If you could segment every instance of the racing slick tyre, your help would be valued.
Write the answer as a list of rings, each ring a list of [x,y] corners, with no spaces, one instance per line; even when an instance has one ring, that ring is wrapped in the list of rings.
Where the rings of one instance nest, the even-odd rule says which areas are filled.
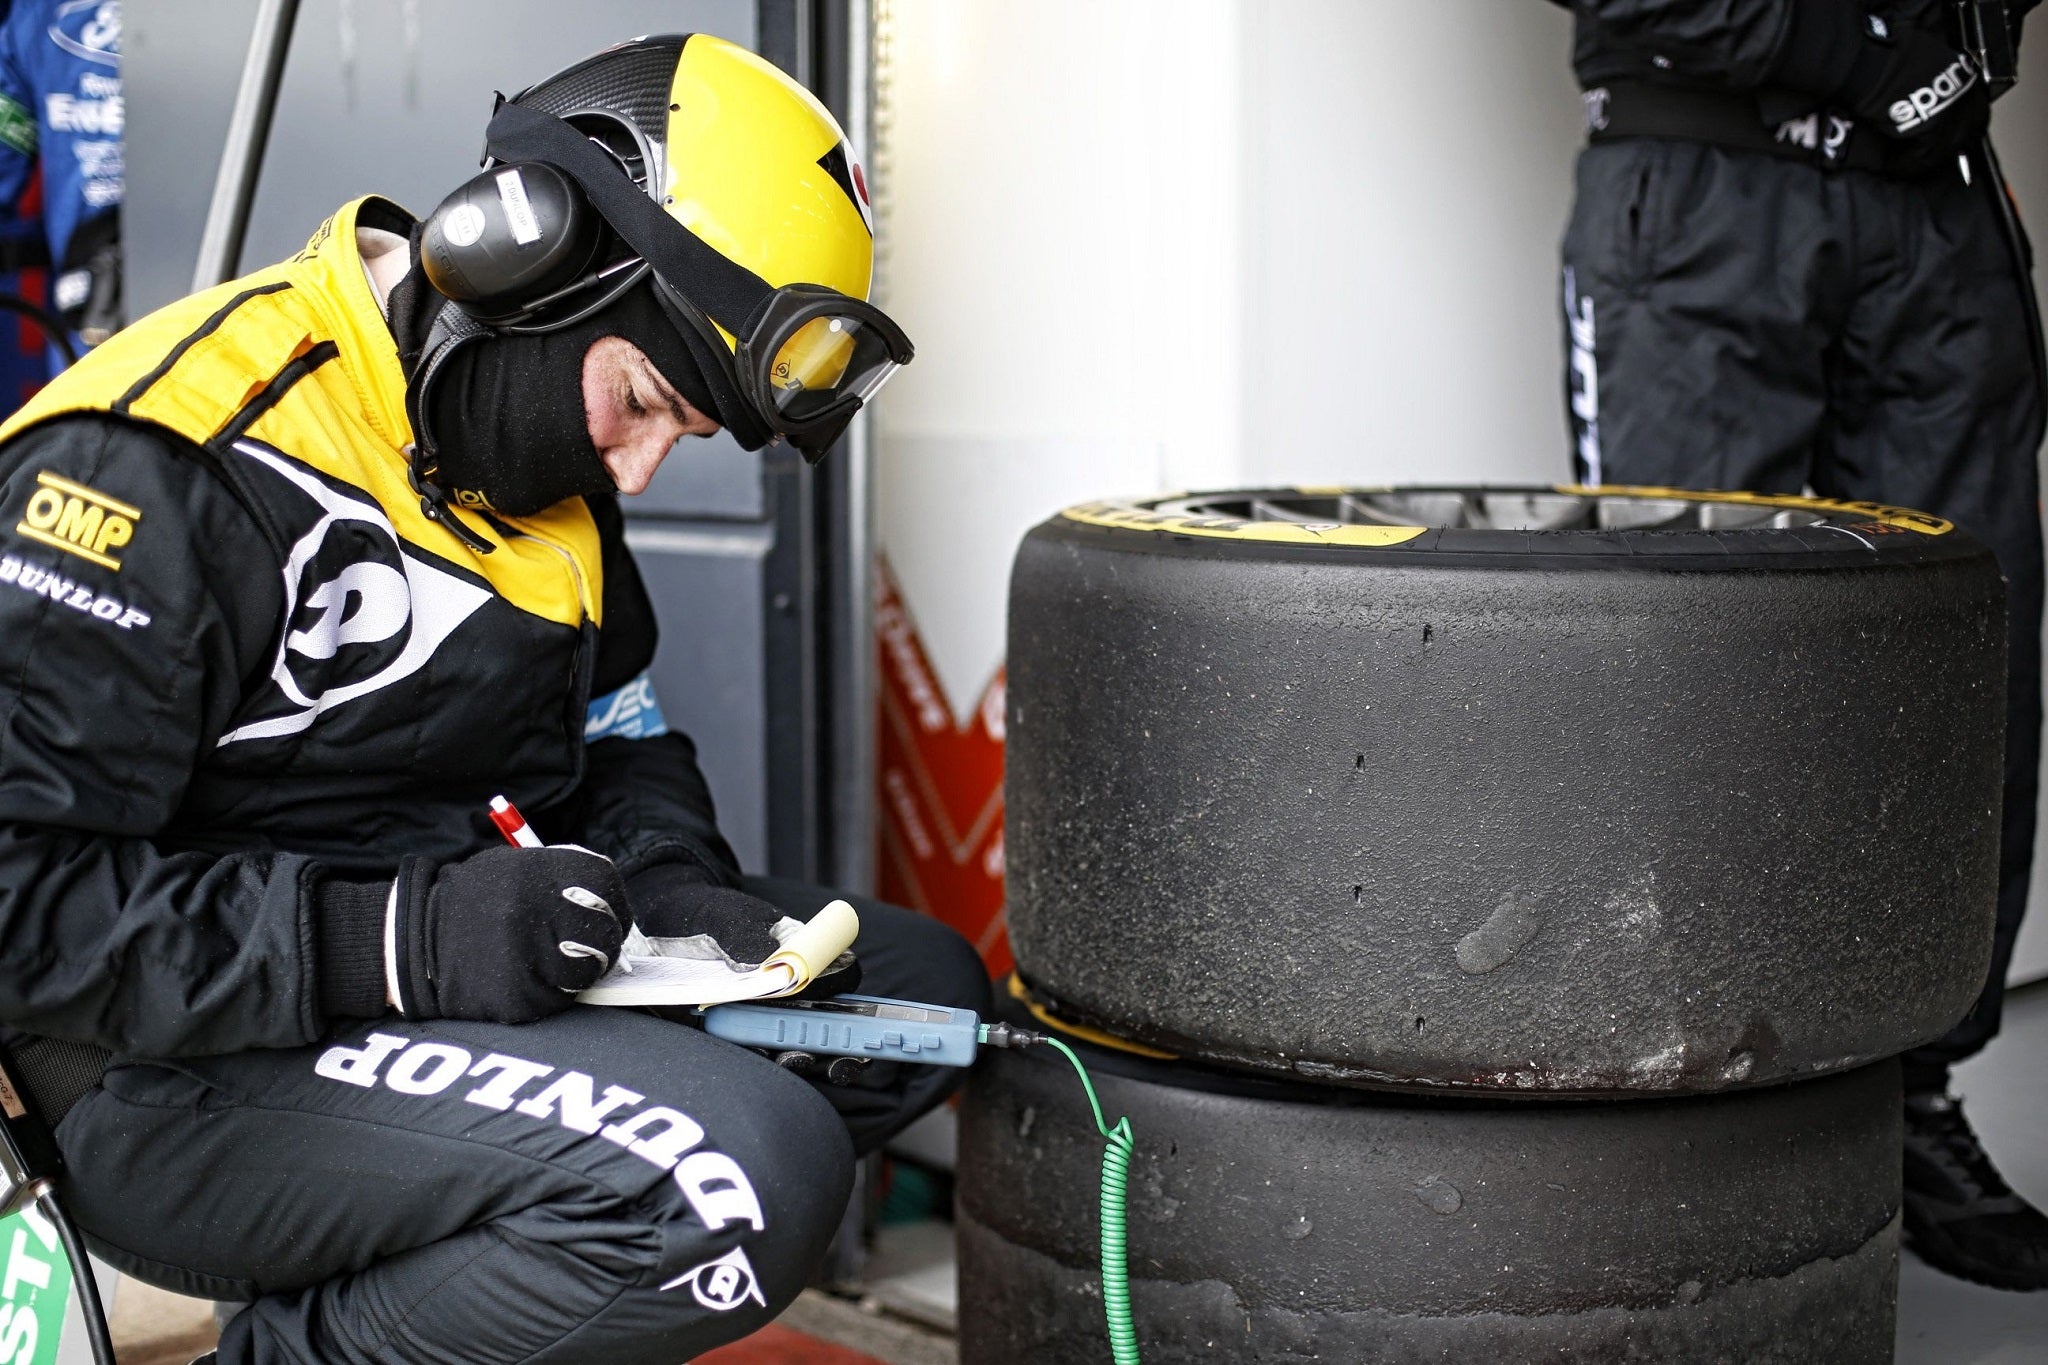
[[[1341,1083],[1566,1094],[1710,1092],[1851,1068],[1938,1036],[1964,1014],[1987,973],[1995,908],[2006,629],[2002,582],[1989,551],[1938,519],[1894,509],[1784,497],[1647,490],[1256,491],[1071,508],[1028,533],[1014,563],[1010,598],[1005,835],[1011,939],[1021,973],[1065,1016],[1177,1054]]]
[[[1136,1140],[1127,1191],[1131,1313],[1146,1365],[1192,1362],[1536,1361],[1876,1365],[1892,1360],[1899,1235],[1900,1080],[1893,1062],[1802,1083],[1718,1096],[1594,1103],[1410,1096],[1251,1078],[1198,1091],[1188,1065],[1134,1061],[1081,1047],[1109,1122],[1128,1114]],[[1046,1049],[986,1055],[965,1092],[957,1173],[960,1365],[1093,1365],[1108,1358],[1097,1227],[1102,1142],[1086,1097],[1065,1058]]]

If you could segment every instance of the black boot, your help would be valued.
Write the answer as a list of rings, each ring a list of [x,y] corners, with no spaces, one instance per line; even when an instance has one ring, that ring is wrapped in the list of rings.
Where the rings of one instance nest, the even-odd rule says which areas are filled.
[[[2048,1218],[2009,1188],[1996,1170],[1964,1117],[1959,1100],[1939,1091],[1907,1094],[1905,1116],[1903,1221],[1908,1245],[1928,1264],[1951,1275],[1999,1288],[2024,1291],[2048,1288]]]

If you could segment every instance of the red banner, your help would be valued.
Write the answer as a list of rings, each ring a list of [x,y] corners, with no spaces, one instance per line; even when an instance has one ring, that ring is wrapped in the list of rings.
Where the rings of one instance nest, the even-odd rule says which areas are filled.
[[[1004,915],[1002,786],[1005,688],[999,667],[965,726],[958,725],[884,558],[877,561],[875,619],[879,656],[878,805],[877,889],[884,900],[921,910],[960,930],[976,947],[993,976],[1005,975],[1013,967]]]

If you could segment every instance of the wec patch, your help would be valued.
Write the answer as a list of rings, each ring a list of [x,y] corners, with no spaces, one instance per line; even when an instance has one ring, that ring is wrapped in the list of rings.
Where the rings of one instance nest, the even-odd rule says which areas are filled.
[[[669,732],[648,673],[644,671],[629,683],[589,703],[586,715],[584,738],[586,743],[613,737],[636,739],[654,738]]]

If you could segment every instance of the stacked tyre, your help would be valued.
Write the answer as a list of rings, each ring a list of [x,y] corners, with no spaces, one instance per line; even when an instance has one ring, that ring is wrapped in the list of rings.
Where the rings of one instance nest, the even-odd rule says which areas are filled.
[[[1989,553],[1941,521],[1897,509],[1788,498],[1633,490],[1258,490],[1071,509],[1030,532],[1011,587],[1006,851],[1019,978],[1047,1016],[1154,1055],[1104,1050],[1106,1107],[1131,1113],[1138,1138],[1130,1210],[1133,1298],[1146,1360],[1889,1360],[1897,1242],[1898,1082],[1885,1058],[1945,1031],[1974,1000],[1989,961],[1996,869],[2005,631],[2002,585]],[[999,1059],[974,1080],[961,1151],[964,1365],[1102,1359],[1092,1248],[1094,1131],[1074,1082],[1029,1054]]]

